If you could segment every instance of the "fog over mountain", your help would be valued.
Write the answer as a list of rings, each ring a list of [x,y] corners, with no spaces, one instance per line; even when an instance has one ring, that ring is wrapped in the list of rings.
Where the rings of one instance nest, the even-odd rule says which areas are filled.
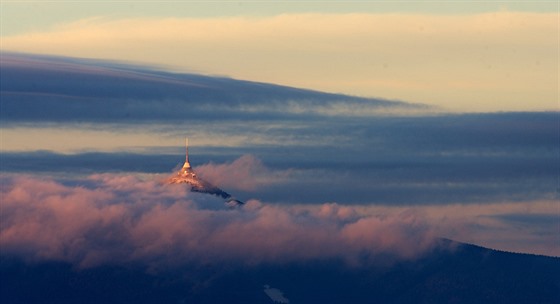
[[[105,61],[1,52],[0,113],[2,140],[0,155],[0,301],[9,303],[76,302],[150,303],[158,300],[174,303],[273,303],[270,294],[294,303],[408,303],[489,302],[516,303],[554,303],[558,301],[560,256],[558,200],[559,145],[558,112],[454,113],[408,102],[350,96],[193,73],[173,73],[150,67]],[[186,184],[165,184],[185,168],[184,137],[190,138],[188,168],[209,185],[246,203],[233,209],[225,208],[221,197],[190,191]]]
[[[264,296],[262,285],[272,284],[284,291],[289,302],[339,303],[343,301],[366,303],[381,301],[388,303],[447,303],[451,299],[458,303],[493,301],[516,303],[553,303],[560,299],[559,258],[501,252],[441,239],[437,227],[424,212],[412,209],[393,214],[381,212],[368,213],[362,208],[332,204],[292,207],[251,200],[237,209],[224,209],[223,200],[212,195],[190,192],[187,188],[161,184],[158,180],[143,180],[134,176],[104,174],[95,175],[71,185],[26,176],[2,177],[2,221],[0,235],[0,275],[2,280],[0,298],[3,303],[92,303],[100,301],[111,303],[151,303],[155,301],[213,303],[226,300],[230,303],[273,303]],[[460,223],[451,223],[446,229],[457,229]]]

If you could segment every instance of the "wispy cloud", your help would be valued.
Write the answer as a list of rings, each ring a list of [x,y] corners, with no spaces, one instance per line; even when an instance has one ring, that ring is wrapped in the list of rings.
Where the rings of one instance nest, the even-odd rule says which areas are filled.
[[[250,191],[265,187],[270,184],[284,181],[289,178],[289,171],[273,171],[264,166],[262,161],[251,155],[244,155],[230,163],[222,164],[211,163],[202,165],[195,168],[198,173],[203,179],[227,189],[241,190]]]

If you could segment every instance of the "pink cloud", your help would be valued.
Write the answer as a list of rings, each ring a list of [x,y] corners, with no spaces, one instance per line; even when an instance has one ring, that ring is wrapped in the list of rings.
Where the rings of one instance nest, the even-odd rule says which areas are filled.
[[[196,172],[204,179],[219,187],[227,189],[236,189],[248,191],[254,190],[259,187],[283,180],[288,176],[289,172],[275,172],[270,170],[258,159],[251,155],[245,155],[230,163],[222,164],[209,163],[205,165],[199,166],[195,168]]]
[[[390,253],[401,258],[414,258],[429,249],[433,240],[431,230],[416,213],[406,212],[390,216],[361,215],[350,207],[326,204],[305,210],[262,203],[252,199],[243,207],[235,210],[205,208],[200,194],[189,193],[182,187],[173,187],[153,181],[144,181],[134,176],[112,175],[96,175],[88,178],[94,185],[89,187],[67,186],[54,181],[27,177],[8,178],[1,190],[0,246],[4,253],[24,255],[31,259],[54,259],[70,261],[84,267],[110,262],[144,262],[152,264],[171,264],[192,261],[238,261],[248,263],[298,261],[307,259],[340,258],[353,262],[365,254],[373,257],[381,253]],[[244,160],[245,164],[254,164],[254,160]]]

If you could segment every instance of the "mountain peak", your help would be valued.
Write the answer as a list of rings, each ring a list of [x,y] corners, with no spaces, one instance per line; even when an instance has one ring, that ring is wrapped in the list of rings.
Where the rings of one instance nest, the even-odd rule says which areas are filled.
[[[222,198],[226,201],[226,206],[232,207],[243,204],[243,202],[239,201],[234,198],[228,193],[224,191],[216,186],[204,180],[197,176],[197,175],[191,166],[189,161],[188,148],[188,138],[186,138],[186,156],[185,161],[181,169],[173,176],[166,180],[166,184],[186,184],[190,186],[192,192],[206,193],[218,196]]]

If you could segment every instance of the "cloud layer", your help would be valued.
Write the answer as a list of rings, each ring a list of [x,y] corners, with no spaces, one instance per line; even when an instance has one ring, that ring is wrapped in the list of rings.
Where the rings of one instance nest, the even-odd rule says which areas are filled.
[[[266,120],[295,119],[304,117],[355,116],[362,117],[380,113],[424,110],[425,106],[384,100],[325,93],[275,85],[193,74],[177,74],[107,62],[56,57],[3,53],[0,59],[2,64],[1,75],[4,80],[1,84],[2,112],[0,118],[8,122],[120,122],[125,121],[130,123],[193,120],[198,121],[248,119]]]
[[[406,212],[393,216],[362,216],[349,207],[342,207],[335,204],[325,204],[311,210],[298,210],[265,204],[252,200],[239,210],[211,209],[213,201],[206,196],[189,193],[182,187],[165,186],[153,181],[143,181],[134,176],[118,175],[94,175],[84,182],[87,186],[69,186],[50,180],[39,179],[28,176],[2,177],[0,240],[3,254],[23,255],[33,260],[49,259],[70,261],[84,267],[102,264],[136,262],[169,265],[194,261],[208,263],[235,261],[246,263],[277,262],[329,258],[340,258],[352,263],[362,262],[363,257],[374,262],[377,255],[389,253],[399,258],[413,258],[428,249],[434,238],[425,222],[414,213]]]
[[[289,178],[289,171],[277,172],[279,171],[272,171],[265,166],[261,160],[251,155],[244,155],[230,163],[222,164],[211,163],[202,165],[195,168],[197,173],[204,179],[215,185],[219,185],[227,189],[253,191],[274,183],[283,182]]]
[[[156,184],[143,182],[134,176],[82,178],[91,173],[139,172],[139,176],[170,171],[183,160],[182,138],[186,135],[195,143],[191,150],[191,162],[205,177],[243,201],[256,197],[263,201],[280,205],[264,205],[242,214],[259,229],[265,229],[257,218],[277,214],[287,221],[265,221],[288,235],[294,229],[294,243],[311,243],[314,238],[298,231],[313,231],[321,241],[324,235],[319,227],[331,230],[337,243],[351,244],[353,239],[371,239],[374,244],[386,244],[375,235],[357,233],[358,226],[377,227],[391,226],[380,214],[390,213],[395,221],[404,224],[393,229],[397,234],[408,225],[406,213],[393,213],[388,206],[416,209],[413,222],[430,218],[430,229],[438,228],[438,235],[506,250],[559,255],[554,217],[559,211],[549,205],[557,198],[558,156],[558,112],[518,113],[444,114],[404,115],[402,108],[417,108],[407,104],[337,95],[221,78],[171,73],[98,61],[10,54],[2,59],[1,105],[2,137],[0,171],[8,173],[48,174],[63,181],[50,184],[60,192],[35,197],[29,181],[19,194],[26,203],[10,207],[19,217],[9,214],[10,218],[21,219],[28,213],[43,221],[41,226],[5,226],[10,250],[30,248],[30,253],[76,261],[107,260],[106,255],[121,261],[136,255],[142,245],[127,237],[137,232],[138,218],[171,217],[175,213],[204,220],[192,229],[229,231],[230,224],[242,231],[253,231],[253,227],[205,207],[216,206],[216,202],[183,193],[176,196],[156,190]],[[352,225],[315,217],[315,213],[326,202],[365,207],[351,207],[357,216]],[[69,197],[94,216],[82,227],[61,215],[46,220],[44,214],[56,214],[69,206]],[[233,235],[213,240],[219,233],[204,238],[235,253],[229,256],[244,256],[257,260],[253,255],[224,242]],[[31,239],[27,245],[18,248],[17,241],[33,236],[45,227],[51,227],[49,220],[63,233],[61,238],[47,228],[46,241]],[[261,252],[268,260],[312,256],[316,251],[312,248],[278,257],[274,252]],[[323,251],[330,257],[337,256],[351,260],[366,245],[351,248],[349,255],[327,251],[330,240],[325,240]],[[154,223],[156,234],[153,241],[174,238]],[[87,252],[67,248],[81,235]],[[140,187],[134,192],[125,186],[113,186],[118,179]],[[297,207],[301,204],[312,204],[313,212],[301,213]],[[387,208],[377,213],[356,213],[365,208]],[[212,225],[205,220],[224,217],[223,224]],[[119,227],[98,230],[98,222]],[[169,247],[181,253],[192,247]],[[110,197],[95,199],[99,190]],[[455,217],[456,214],[472,214],[472,218]],[[122,231],[106,237],[103,231]],[[479,213],[470,211],[470,205],[480,209]],[[178,229],[176,235],[191,236]],[[16,181],[6,181],[16,190]],[[69,210],[78,219],[81,212]],[[433,208],[451,212],[443,215]],[[105,213],[121,219],[105,218]],[[261,237],[244,232],[253,239]],[[143,261],[150,258],[131,258]]]
[[[82,174],[112,172],[165,173],[182,164],[184,150],[181,139],[186,133],[195,144],[191,150],[191,161],[204,177],[244,200],[255,196],[267,202],[288,203],[318,203],[333,201],[344,204],[387,204],[414,205],[508,201],[529,201],[556,198],[559,147],[558,146],[557,113],[497,113],[416,117],[378,117],[366,119],[348,119],[339,117],[307,119],[303,121],[280,120],[272,122],[239,121],[231,122],[212,121],[195,123],[190,121],[160,126],[162,130],[154,129],[154,125],[138,124],[106,125],[69,125],[47,128],[3,129],[2,148],[15,150],[2,153],[2,170],[8,172],[39,172],[57,174]],[[127,146],[128,142],[145,143],[144,147]],[[68,148],[65,144],[91,151],[85,152]],[[58,149],[56,154],[35,149]]]
[[[551,110],[556,108],[557,56],[558,47],[555,42],[558,34],[557,13],[499,12],[469,15],[385,14],[287,14],[269,17],[191,18],[147,18],[115,19],[99,17],[80,20],[45,30],[1,38],[4,50],[82,57],[137,61],[164,65],[178,69],[190,69],[236,77],[328,91],[429,103],[449,108],[472,111],[499,110]]]
[[[560,256],[558,235],[551,232],[560,228],[554,219],[545,221],[556,208],[554,201],[417,207],[359,206],[345,206],[334,203],[285,206],[250,200],[241,208],[230,210],[225,208],[222,201],[211,196],[187,192],[185,187],[160,184],[159,179],[130,175],[101,174],[88,176],[84,179],[61,182],[28,175],[1,175],[0,199],[0,245],[3,255],[18,255],[31,261],[52,260],[68,261],[80,267],[88,267],[110,264],[138,263],[154,269],[189,263],[214,264],[234,262],[247,264],[274,263],[330,259],[340,259],[351,265],[366,263],[385,263],[388,259],[414,259],[428,252],[436,243],[438,236],[485,245],[498,244],[498,248]]]

